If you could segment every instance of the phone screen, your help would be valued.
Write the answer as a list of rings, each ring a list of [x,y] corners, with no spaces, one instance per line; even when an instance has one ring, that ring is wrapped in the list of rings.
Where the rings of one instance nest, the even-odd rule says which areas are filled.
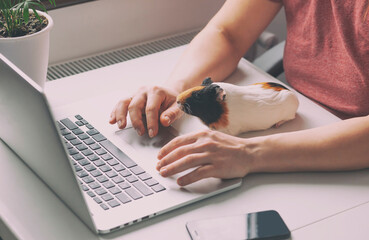
[[[200,220],[188,222],[186,225],[187,229],[193,240],[199,240],[197,239],[206,240],[208,239],[215,240],[227,239],[232,240],[245,240],[280,239],[286,239],[290,238],[290,231],[279,214],[279,213],[273,210],[251,213],[240,215]]]

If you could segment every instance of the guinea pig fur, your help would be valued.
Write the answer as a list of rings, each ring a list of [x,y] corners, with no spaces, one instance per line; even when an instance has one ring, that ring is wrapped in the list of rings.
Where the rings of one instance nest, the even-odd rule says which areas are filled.
[[[186,113],[200,118],[205,125],[212,129],[217,130],[232,135],[237,135],[244,132],[268,129],[273,126],[277,127],[286,122],[295,118],[296,113],[299,103],[296,94],[280,84],[272,82],[266,82],[258,83],[246,86],[237,86],[232,84],[221,82],[213,83],[211,78],[206,78],[203,82],[201,86],[194,87],[183,92],[177,96],[177,103],[180,109]]]

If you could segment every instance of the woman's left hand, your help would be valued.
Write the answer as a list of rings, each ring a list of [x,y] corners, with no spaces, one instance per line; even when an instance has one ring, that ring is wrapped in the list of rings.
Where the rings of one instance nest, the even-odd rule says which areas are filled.
[[[168,177],[192,168],[196,168],[189,173],[177,179],[177,183],[181,186],[184,186],[205,178],[213,177],[227,179],[245,176],[250,170],[250,164],[253,160],[247,155],[246,139],[234,137],[217,131],[206,130],[196,133],[192,133],[175,138],[162,148],[158,155],[159,161],[157,165],[157,169],[163,177]]]

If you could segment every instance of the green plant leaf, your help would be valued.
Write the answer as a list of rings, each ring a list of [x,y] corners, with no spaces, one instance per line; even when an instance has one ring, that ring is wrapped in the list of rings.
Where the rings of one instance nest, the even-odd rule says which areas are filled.
[[[28,23],[29,19],[29,5],[27,1],[24,3],[23,10],[23,17],[24,23]]]

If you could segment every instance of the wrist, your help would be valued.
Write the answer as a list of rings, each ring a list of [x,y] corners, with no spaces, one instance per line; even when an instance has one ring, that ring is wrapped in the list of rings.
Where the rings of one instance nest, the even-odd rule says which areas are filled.
[[[267,151],[268,147],[268,138],[266,137],[254,137],[256,138],[245,139],[245,148],[244,148],[246,163],[248,171],[247,173],[251,173],[264,172],[266,171]]]

